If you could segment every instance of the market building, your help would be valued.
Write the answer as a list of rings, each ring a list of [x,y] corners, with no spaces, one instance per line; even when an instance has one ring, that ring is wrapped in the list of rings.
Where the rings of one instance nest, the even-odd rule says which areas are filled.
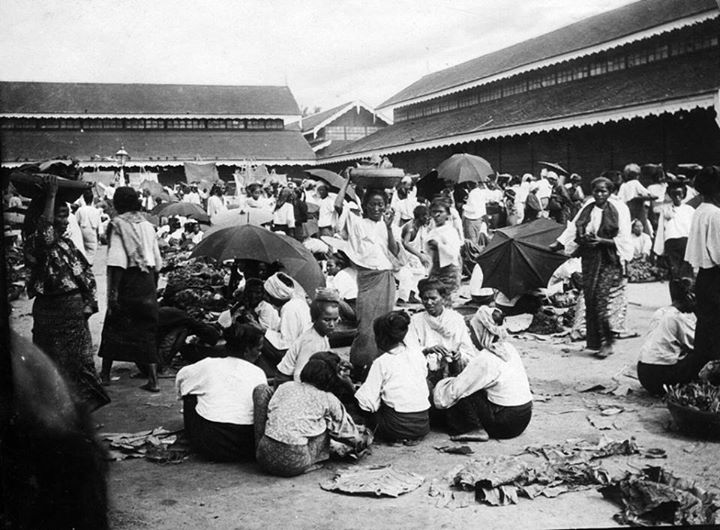
[[[131,171],[141,168],[159,172],[182,173],[185,163],[214,163],[220,172],[229,174],[249,164],[264,164],[282,172],[291,167],[315,164],[315,155],[303,136],[298,123],[301,113],[292,92],[285,86],[240,86],[0,82],[0,141],[2,145],[2,167],[11,168],[30,162],[59,157],[75,158],[86,168],[117,166],[117,154],[123,147],[129,156],[124,164]]]
[[[456,152],[465,152],[485,157],[498,172],[517,174],[538,170],[538,161],[552,161],[590,178],[607,169],[618,169],[628,162],[662,163],[667,169],[681,163],[720,163],[720,45],[720,10],[715,0],[642,0],[423,77],[380,104],[379,111],[394,115],[392,125],[319,159],[318,164],[338,170],[359,159],[375,155],[388,156],[395,165],[417,173],[425,173]]]
[[[379,113],[375,109],[360,101],[352,101],[335,107],[303,118],[302,123],[303,134],[318,158],[328,157],[347,148],[350,144],[382,129],[390,124],[391,120]]]

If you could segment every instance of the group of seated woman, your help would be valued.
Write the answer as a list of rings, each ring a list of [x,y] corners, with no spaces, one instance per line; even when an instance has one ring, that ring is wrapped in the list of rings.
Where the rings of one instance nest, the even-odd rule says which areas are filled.
[[[270,386],[263,371],[255,365],[263,349],[263,333],[255,325],[236,322],[226,330],[226,357],[205,359],[178,371],[176,386],[184,402],[185,425],[194,450],[216,461],[255,458],[262,469],[277,476],[292,476],[305,472],[329,457],[331,439],[361,450],[366,439],[363,425],[372,430],[377,440],[415,444],[429,433],[431,423],[453,434],[471,433],[480,439],[517,437],[526,429],[532,415],[532,395],[519,353],[506,340],[502,312],[483,305],[467,325],[461,315],[443,303],[447,295],[445,284],[434,280],[420,281],[419,293],[426,310],[411,317],[405,311],[392,311],[376,319],[373,324],[377,348],[383,352],[372,364],[365,380],[356,391],[347,366],[336,353],[324,350],[310,355],[290,349],[280,364],[280,373],[287,375]],[[337,318],[337,302],[322,300],[313,307],[314,326],[306,333],[322,336]]]

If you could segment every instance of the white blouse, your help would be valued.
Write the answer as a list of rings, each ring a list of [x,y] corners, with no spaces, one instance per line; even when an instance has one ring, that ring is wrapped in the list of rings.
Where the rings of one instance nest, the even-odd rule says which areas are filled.
[[[694,269],[720,267],[720,207],[703,202],[695,211],[692,221],[685,255],[685,259]]]

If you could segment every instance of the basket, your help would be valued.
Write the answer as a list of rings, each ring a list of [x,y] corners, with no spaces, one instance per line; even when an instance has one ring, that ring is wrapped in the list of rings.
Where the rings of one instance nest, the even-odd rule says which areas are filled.
[[[30,174],[19,171],[15,171],[10,174],[10,179],[16,189],[22,196],[34,199],[44,197],[45,192],[42,186],[43,178],[46,174],[38,173]],[[61,177],[57,177],[58,189],[56,201],[73,202],[79,198],[85,190],[91,189],[93,184],[89,182],[73,180]]]
[[[355,184],[367,188],[391,188],[398,184],[405,175],[404,170],[399,168],[351,168],[350,173],[350,179]]]
[[[700,410],[668,401],[667,405],[675,423],[680,431],[686,434],[704,438],[720,438],[720,414]]]

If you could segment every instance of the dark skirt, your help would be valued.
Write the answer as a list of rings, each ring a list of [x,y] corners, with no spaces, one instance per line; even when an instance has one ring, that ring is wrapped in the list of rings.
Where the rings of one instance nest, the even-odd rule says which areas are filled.
[[[689,383],[696,378],[700,370],[705,364],[700,357],[693,352],[689,354],[673,365],[660,365],[638,362],[637,367],[638,380],[645,389],[651,394],[657,396],[662,396],[665,392],[663,386]]]
[[[134,362],[140,364],[150,364],[160,362],[158,351],[158,306],[154,276],[153,272],[143,272],[138,268],[130,268],[123,271],[118,290],[118,309],[106,315],[103,329],[99,356],[116,361]]]
[[[356,313],[358,321],[358,333],[351,346],[350,353],[350,361],[357,370],[371,364],[380,353],[375,342],[373,327],[374,319],[392,310],[394,306],[396,297],[396,286],[393,270],[376,270],[358,269],[357,277],[358,289],[358,295],[356,301]]]
[[[532,414],[532,401],[518,406],[503,406],[495,404],[488,400],[486,390],[481,390],[459,401],[446,411],[445,417],[448,430],[452,434],[462,434],[476,429],[484,428],[490,437],[497,439],[507,439],[519,436],[528,427]]]
[[[387,442],[393,442],[407,440],[414,440],[422,438],[428,434],[430,430],[429,419],[429,414],[428,410],[414,413],[400,413],[389,407],[383,403],[378,411],[368,418],[368,423],[370,427],[375,429],[375,435],[377,438]]]
[[[90,330],[83,311],[85,304],[80,293],[61,296],[37,296],[33,305],[33,342],[52,359],[68,383],[77,399],[91,410],[95,410],[111,401],[101,384],[95,368]]]
[[[696,300],[696,307],[695,312],[697,319],[694,343],[695,351],[705,362],[720,359],[720,265],[712,268],[701,268],[698,273],[695,286]]]
[[[232,461],[255,458],[254,425],[242,425],[210,421],[199,415],[196,410],[197,397],[193,395],[183,396],[183,407],[184,425],[193,450],[211,460],[216,461]]]
[[[618,261],[610,258],[607,249],[597,248],[583,248],[582,261],[583,288],[586,307],[586,335],[587,347],[591,349],[599,349],[604,344],[612,344],[614,340],[611,322],[611,305],[613,294],[622,285],[622,269]]]
[[[256,453],[257,462],[264,471],[275,476],[290,477],[302,474],[315,464],[329,459],[330,453],[330,436],[325,432],[317,436],[308,438],[308,443],[304,445],[287,444],[275,440],[264,435],[259,442]]]

